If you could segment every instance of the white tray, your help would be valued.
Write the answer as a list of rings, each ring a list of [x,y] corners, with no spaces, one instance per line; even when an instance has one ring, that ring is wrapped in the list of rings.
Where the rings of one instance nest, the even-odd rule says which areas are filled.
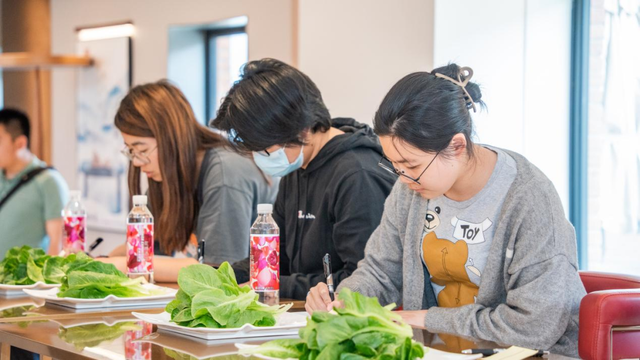
[[[267,327],[258,327],[247,324],[239,328],[227,328],[223,329],[213,328],[192,328],[181,326],[170,321],[170,314],[166,312],[155,314],[147,314],[134,312],[131,314],[141,320],[157,325],[159,330],[165,331],[206,340],[237,339],[259,337],[288,336],[298,334],[298,330],[306,325],[308,314],[305,312],[288,312],[277,316],[277,321],[275,326]]]
[[[12,285],[0,284],[0,297],[10,297],[29,296],[22,291],[28,289],[38,290],[42,290],[60,287],[60,284],[48,284],[39,281],[34,284],[30,285]]]
[[[46,290],[23,290],[31,297],[44,300],[48,303],[75,309],[115,308],[143,308],[164,306],[174,299],[177,292],[177,290],[164,287],[160,287],[152,284],[144,284],[143,286],[148,289],[163,290],[164,294],[158,295],[126,298],[122,298],[112,295],[99,299],[60,298],[56,296],[60,289],[56,288]]]
[[[446,352],[427,347],[424,348],[425,354],[422,360],[472,360],[482,358],[482,354],[475,354],[471,355],[461,354]],[[254,348],[260,345],[254,345],[238,343],[237,342],[236,346],[239,350],[250,348]],[[258,354],[254,354],[255,357],[268,360],[282,360],[275,358]],[[248,357],[251,355],[243,355]]]

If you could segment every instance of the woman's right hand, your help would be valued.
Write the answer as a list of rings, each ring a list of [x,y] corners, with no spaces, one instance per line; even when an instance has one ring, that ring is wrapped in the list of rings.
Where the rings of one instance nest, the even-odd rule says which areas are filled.
[[[305,306],[306,311],[311,314],[315,311],[331,311],[335,306],[340,308],[344,306],[341,301],[337,300],[332,301],[329,292],[327,285],[324,283],[318,283],[315,287],[311,288],[311,289],[307,295]]]

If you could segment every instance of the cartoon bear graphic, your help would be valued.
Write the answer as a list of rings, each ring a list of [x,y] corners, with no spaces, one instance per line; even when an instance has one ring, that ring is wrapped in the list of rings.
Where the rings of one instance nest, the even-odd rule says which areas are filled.
[[[437,206],[436,206],[434,210],[435,211],[428,210],[425,219],[424,228],[424,232],[430,232],[432,231],[440,225],[440,220],[439,215],[441,212],[441,208]]]
[[[441,209],[437,206],[434,211],[428,211],[425,220],[424,228],[426,233],[423,239],[422,246],[423,258],[432,277],[430,281],[445,288],[438,293],[438,303],[440,307],[457,307],[463,305],[474,303],[478,292],[478,286],[470,281],[466,268],[469,254],[467,242],[461,240],[454,242],[447,239],[441,239],[437,237],[434,231],[440,224],[439,216]]]

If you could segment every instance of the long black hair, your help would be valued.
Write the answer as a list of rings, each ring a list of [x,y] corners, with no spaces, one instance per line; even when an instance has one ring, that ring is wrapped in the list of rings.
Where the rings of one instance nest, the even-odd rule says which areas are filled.
[[[482,95],[479,87],[476,83],[468,82],[465,87],[466,92],[458,85],[449,80],[434,75],[441,74],[457,81],[458,77],[464,82],[468,76],[458,65],[452,63],[446,66],[435,69],[431,72],[417,72],[409,74],[396,83],[384,98],[374,117],[374,131],[380,136],[389,136],[397,138],[425,152],[432,153],[440,152],[443,156],[447,156],[447,148],[455,134],[463,133],[467,142],[467,152],[470,158],[474,155],[472,142],[473,126],[470,111],[474,103],[484,104],[481,100]],[[472,99],[466,97],[467,92]]]
[[[295,144],[303,144],[301,136],[306,129],[312,132],[325,132],[331,128],[331,119],[318,88],[309,77],[295,68],[279,60],[268,58],[249,62],[242,69],[241,79],[233,85],[221,104],[216,117],[210,125],[221,130],[229,132],[232,143],[238,145],[237,149],[247,151],[261,151],[274,145]]]

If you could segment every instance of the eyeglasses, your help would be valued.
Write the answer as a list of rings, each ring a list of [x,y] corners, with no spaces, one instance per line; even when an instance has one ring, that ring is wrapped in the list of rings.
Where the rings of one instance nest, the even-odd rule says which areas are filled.
[[[419,185],[421,185],[420,181],[419,181],[422,176],[435,160],[441,151],[438,151],[434,157],[427,166],[417,178],[414,178],[406,174],[404,170],[399,170],[394,167],[392,162],[385,156],[383,155],[378,163],[378,166],[387,171],[397,176],[401,176],[406,178],[414,182]]]
[[[157,149],[157,146],[152,149],[141,152],[135,150],[126,146],[121,150],[121,153],[131,161],[135,161],[133,160],[136,159],[142,163],[144,165],[148,165],[151,161],[149,158],[149,156],[153,151]]]
[[[229,142],[235,145],[238,145],[243,142],[242,138],[240,137],[235,129],[230,129],[227,133],[227,137]]]
[[[235,146],[239,148],[243,148],[246,149],[246,147],[242,138],[240,137],[235,129],[230,129],[227,134],[228,141]],[[269,150],[268,152],[265,148],[263,151],[255,151],[259,154],[266,157],[270,156]]]
[[[256,152],[263,156],[268,157],[270,156],[270,152],[266,149],[265,149],[261,151],[258,151]]]

